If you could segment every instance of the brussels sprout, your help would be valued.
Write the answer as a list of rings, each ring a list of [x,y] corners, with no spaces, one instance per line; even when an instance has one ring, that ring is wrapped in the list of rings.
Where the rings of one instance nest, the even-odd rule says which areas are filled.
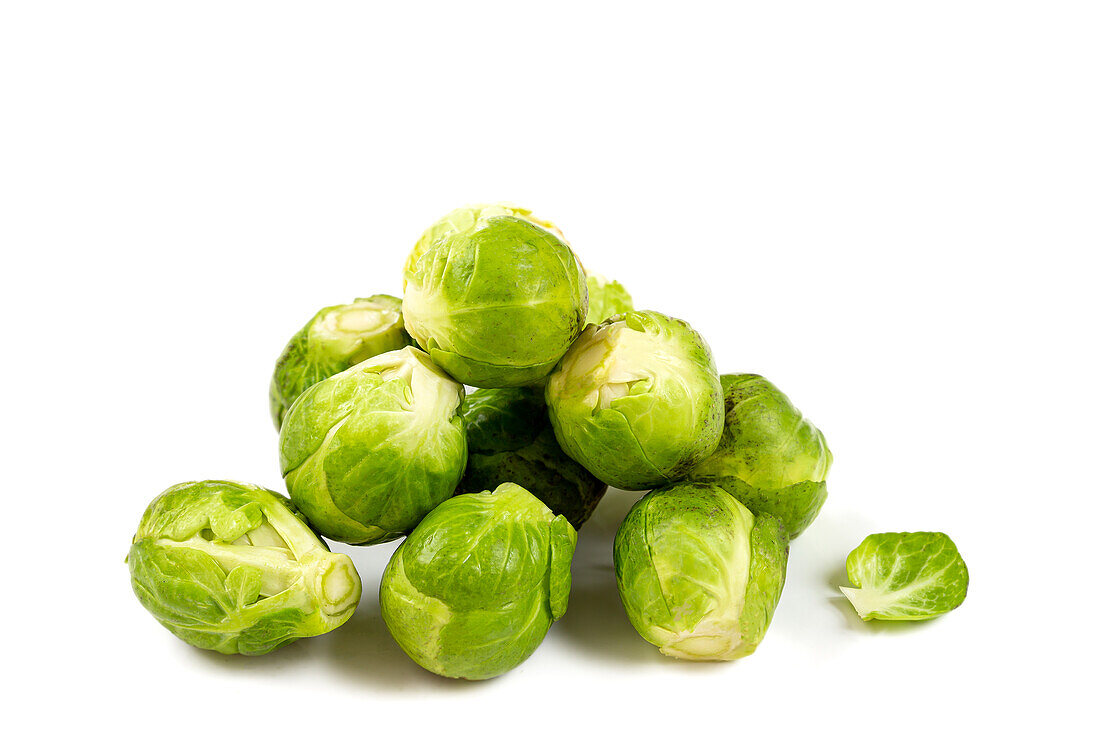
[[[598,324],[612,315],[629,312],[634,310],[632,297],[622,284],[617,281],[610,281],[598,274],[587,273],[587,283],[589,298],[589,308],[585,324]]]
[[[256,486],[221,481],[179,483],[158,496],[145,511],[127,557],[133,590],[146,609],[167,629],[190,645],[227,654],[262,655],[302,637],[317,636],[339,627],[353,614],[361,595],[360,578],[348,556],[329,552],[285,497]]]
[[[433,508],[452,495],[464,471],[467,451],[464,426],[457,412],[463,398],[463,388],[438,369],[425,354],[411,346],[372,357],[307,389],[288,411],[280,435],[281,468],[292,500],[323,535],[350,544],[373,544],[388,541],[407,533]]]
[[[687,323],[652,311],[639,311],[612,316],[598,326],[588,326],[550,375],[545,394],[555,434],[564,451],[603,482],[624,489],[646,489],[676,480],[713,451],[721,435],[723,414],[719,379],[709,346]]]
[[[772,516],[754,514],[729,494],[706,485],[680,484],[650,492],[629,511],[614,540],[614,560],[619,594],[631,623],[644,639],[657,646],[664,655],[690,660],[731,660],[751,654],[763,638],[783,589],[789,544],[782,525]]]
[[[456,492],[462,494],[491,490],[506,481],[521,484],[555,513],[564,515],[577,530],[590,516],[606,490],[606,486],[562,452],[553,433],[542,392],[529,388],[481,389],[467,396],[460,411],[466,423],[469,455],[466,473]]]
[[[768,512],[781,520],[793,538],[805,530],[817,516],[826,498],[826,477],[832,461],[832,455],[821,432],[811,424],[781,391],[763,377],[751,374],[721,375],[726,410],[725,427],[717,449],[690,472],[689,480],[713,484],[727,491],[756,513]]]
[[[381,581],[380,598],[382,617],[396,641],[412,659],[427,670],[440,675],[474,680],[495,677],[517,666],[534,652],[551,626],[566,610],[571,582],[570,565],[577,534],[563,516],[556,516],[521,486],[505,482],[494,491],[455,496],[431,512],[392,556]]]
[[[557,235],[522,216],[474,216],[470,226],[445,233],[429,244],[418,243],[406,264],[404,312],[406,329],[437,364],[462,383],[487,388],[530,385],[545,377],[582,329],[587,309],[587,288],[583,271],[569,247]]]
[[[276,364],[269,391],[272,417],[277,427],[281,425],[287,409],[310,386],[372,356],[411,345],[412,341],[404,329],[400,299],[386,295],[376,295],[368,298],[358,298],[353,303],[328,307],[321,310],[288,342]]]
[[[847,558],[846,565],[848,578],[855,588],[839,587],[863,620],[923,620],[941,615],[958,607],[966,597],[969,578],[967,567],[952,540],[946,534],[935,532],[870,534]]]

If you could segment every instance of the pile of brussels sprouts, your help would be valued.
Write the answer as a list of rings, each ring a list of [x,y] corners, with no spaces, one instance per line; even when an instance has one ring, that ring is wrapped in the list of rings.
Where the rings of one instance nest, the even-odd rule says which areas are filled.
[[[377,544],[404,537],[380,580],[380,608],[396,643],[419,665],[439,675],[477,680],[501,675],[531,655],[567,608],[576,535],[609,487],[648,492],[625,516],[614,541],[614,567],[621,602],[638,634],[668,656],[692,660],[728,660],[752,654],[766,632],[784,585],[789,541],[807,528],[823,506],[832,456],[821,432],[767,379],[751,374],[720,374],[706,340],[685,321],[655,311],[636,311],[624,286],[585,271],[558,228],[520,208],[496,205],[455,210],[423,233],[404,265],[404,300],[382,294],[320,310],[289,342],[277,362],[270,389],[271,412],[279,431],[279,457],[290,500],[257,486],[221,481],[189,482],[158,495],[144,514],[127,556],[134,591],[144,606],[170,631],[192,645],[225,653],[264,654],[296,639],[334,631],[354,613],[363,587],[350,557],[330,551],[320,536],[348,544]],[[966,597],[967,569],[950,539],[938,532],[872,535],[848,557],[848,596],[863,618],[918,619],[948,612]]]

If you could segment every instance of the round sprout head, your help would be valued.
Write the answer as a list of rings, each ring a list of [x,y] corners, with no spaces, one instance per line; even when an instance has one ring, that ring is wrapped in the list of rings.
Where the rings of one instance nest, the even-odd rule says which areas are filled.
[[[381,615],[398,644],[419,665],[442,676],[471,679],[491,678],[514,668],[535,651],[553,622],[565,613],[570,587],[570,565],[577,535],[564,517],[555,515],[521,486],[507,483],[490,492],[455,496],[431,512],[393,555],[383,575],[380,592]]]
[[[582,269],[568,246],[550,230],[522,216],[485,214],[473,217],[469,226],[448,225],[430,244],[419,243],[406,263],[404,312],[406,329],[435,362],[462,383],[487,388],[530,385],[544,378],[580,332],[587,312],[587,289]]]
[[[687,323],[655,312],[639,311],[614,316],[597,326],[588,326],[554,370],[546,386],[546,398],[554,431],[564,451],[606,484],[625,489],[645,489],[676,480],[717,446],[722,428],[722,400],[718,375],[709,346]]]
[[[178,484],[157,497],[143,515],[127,559],[134,591],[142,603],[164,627],[191,645],[228,654],[262,655],[299,638],[322,634],[342,625],[352,614],[361,597],[361,581],[349,557],[329,551],[285,498],[256,486],[221,481],[206,481]]]
[[[404,329],[400,299],[385,295],[357,299],[352,303],[323,308],[288,342],[276,364],[270,388],[270,403],[273,420],[280,426],[288,408],[307,388],[336,373],[376,355],[405,347],[413,342]]]
[[[589,518],[606,490],[606,486],[562,451],[553,433],[542,392],[531,388],[510,388],[506,389],[480,389],[467,396],[461,410],[467,429],[469,456],[466,473],[457,490],[458,494],[483,492],[506,482],[521,484],[556,514],[564,515],[577,530]]]
[[[692,480],[710,483],[729,492],[755,512],[768,512],[780,519],[793,537],[810,525],[820,510],[827,496],[826,477],[833,458],[823,434],[809,422],[785,395],[765,378],[751,373],[721,376],[725,405],[725,427],[719,444],[713,453],[694,468],[690,474]]]
[[[370,358],[309,388],[289,409],[280,434],[280,454],[282,470],[292,499],[322,534],[345,543],[370,544],[391,540],[407,533],[433,508],[452,495],[463,473],[466,460],[466,437],[459,411],[464,389],[434,365],[422,351],[409,347]]]
[[[634,311],[632,297],[623,285],[617,281],[610,281],[598,274],[588,273],[587,278],[587,284],[589,296],[589,309],[585,324],[598,324],[614,315]]]
[[[615,537],[614,558],[618,590],[629,619],[640,635],[666,655],[687,660],[730,660],[752,654],[766,632],[783,587],[787,557],[787,538],[781,526],[773,516],[756,516],[730,495],[712,487],[683,484],[650,492],[631,509]]]

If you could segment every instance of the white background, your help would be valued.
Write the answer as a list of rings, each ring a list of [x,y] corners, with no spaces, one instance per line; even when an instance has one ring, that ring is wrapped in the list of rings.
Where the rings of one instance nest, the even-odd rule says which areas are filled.
[[[31,727],[58,720],[155,729],[300,725],[326,728],[640,726],[973,728],[1001,722],[1085,723],[1095,693],[1097,464],[1097,247],[1100,242],[1100,17],[1095,2],[915,2],[534,4],[9,2],[0,11],[0,228],[3,308],[4,659],[7,715]],[[378,615],[377,582],[394,545],[350,549],[366,586],[359,613],[341,630],[259,658],[223,657],[188,648],[156,624],[132,596],[123,557],[142,510],[154,495],[175,482],[224,476],[282,489],[266,395],[271,366],[286,339],[319,307],[378,292],[400,293],[400,263],[422,229],[455,206],[502,199],[526,205],[561,226],[586,266],[624,281],[639,304],[690,320],[710,341],[722,370],[765,373],[826,433],[836,458],[824,513],[792,547],[787,585],[769,634],[754,656],[734,663],[694,665],[665,659],[633,633],[617,600],[610,564],[611,536],[634,495],[614,491],[580,535],[570,610],[530,660],[498,681],[448,682],[419,669],[393,644]],[[953,536],[971,568],[970,596],[957,612],[926,624],[863,625],[835,591],[846,554],[870,531],[941,530]]]

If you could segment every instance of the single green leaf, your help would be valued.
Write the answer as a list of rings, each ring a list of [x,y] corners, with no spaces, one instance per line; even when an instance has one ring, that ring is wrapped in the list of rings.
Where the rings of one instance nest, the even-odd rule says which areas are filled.
[[[555,620],[563,616],[567,608],[571,585],[571,563],[577,540],[577,533],[564,516],[557,515],[550,524],[550,542],[551,558],[549,570],[549,597],[551,613]]]
[[[258,567],[241,565],[231,570],[226,577],[225,586],[227,590],[233,598],[237,608],[243,608],[256,602],[259,597],[263,579],[262,571]]]
[[[966,597],[969,579],[967,567],[952,540],[946,534],[934,532],[914,532],[910,533],[885,533],[869,535],[848,557],[846,564],[848,578],[854,587],[839,587],[863,620],[924,620],[943,614],[959,606]]]

